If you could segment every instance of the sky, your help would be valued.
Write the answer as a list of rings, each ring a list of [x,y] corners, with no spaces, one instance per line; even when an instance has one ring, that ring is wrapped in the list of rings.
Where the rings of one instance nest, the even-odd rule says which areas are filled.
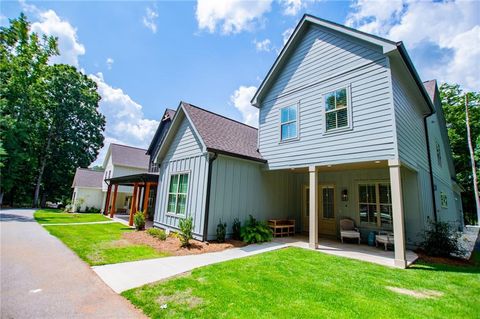
[[[258,111],[250,105],[250,100],[273,63],[284,44],[304,13],[310,14],[397,41],[403,41],[422,80],[436,79],[440,82],[459,83],[466,90],[480,91],[480,1],[392,0],[388,1],[268,0],[255,1],[233,0],[159,1],[3,1],[0,4],[0,26],[8,26],[9,20],[18,17],[21,11],[26,14],[34,32],[58,37],[60,55],[51,59],[50,63],[66,63],[76,67],[97,82],[101,101],[98,109],[106,116],[105,145],[94,164],[102,164],[108,145],[112,142],[147,148],[166,107],[176,109],[182,100],[257,127]]]

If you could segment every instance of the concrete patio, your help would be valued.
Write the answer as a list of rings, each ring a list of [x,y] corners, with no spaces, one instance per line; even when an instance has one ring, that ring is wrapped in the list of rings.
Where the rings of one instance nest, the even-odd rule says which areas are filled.
[[[314,251],[322,252],[328,254],[359,260],[378,264],[390,267],[395,267],[394,262],[394,251],[390,250],[386,251],[382,248],[372,247],[363,244],[351,243],[343,243],[330,239],[320,238],[318,248]],[[298,247],[308,249],[308,236],[295,236],[291,237],[275,238],[274,241],[276,242],[285,244],[289,246]],[[413,263],[418,257],[413,251],[406,250],[407,267],[408,266]]]

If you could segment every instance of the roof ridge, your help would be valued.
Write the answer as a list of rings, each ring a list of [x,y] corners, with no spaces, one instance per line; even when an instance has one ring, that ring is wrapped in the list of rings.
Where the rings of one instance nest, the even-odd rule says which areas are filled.
[[[258,131],[258,128],[256,128],[250,125],[243,123],[239,121],[225,116],[214,112],[203,108],[187,102],[183,101],[180,103],[185,104],[187,104],[202,111],[209,113],[214,115],[225,119],[236,123],[247,127]]]
[[[110,145],[115,145],[125,147],[137,149],[147,151],[147,149],[142,148],[128,145],[116,143],[110,143]]]

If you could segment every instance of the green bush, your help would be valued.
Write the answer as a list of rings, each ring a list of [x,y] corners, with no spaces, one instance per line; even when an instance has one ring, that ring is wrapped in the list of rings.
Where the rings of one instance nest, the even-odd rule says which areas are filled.
[[[193,230],[193,221],[192,217],[187,217],[189,218],[180,219],[179,224],[180,231],[179,236],[179,238],[181,243],[181,247],[186,247],[190,246],[190,240],[194,237],[192,236]]]
[[[145,217],[143,213],[144,212],[138,211],[139,212],[135,213],[134,218],[135,229],[139,231],[145,229]]]
[[[217,224],[217,231],[216,229],[217,237],[217,242],[221,243],[225,242],[226,232],[227,228],[227,224],[226,223],[222,223],[220,219],[218,226]]]
[[[157,228],[149,228],[147,231],[147,233],[151,236],[161,240],[164,241],[166,240],[167,236],[166,232],[164,230]]]
[[[233,222],[232,229],[233,235],[232,233],[232,238],[235,240],[241,240],[241,223],[239,219],[237,218],[235,218]]]
[[[94,214],[100,213],[100,209],[93,207],[89,207],[87,206],[85,210],[85,213],[89,213]]]
[[[264,242],[271,241],[273,235],[272,230],[268,227],[266,223],[257,221],[251,214],[249,218],[245,223],[245,224],[241,229],[241,237],[244,242],[249,243],[259,243]]]
[[[424,239],[420,246],[424,251],[427,255],[431,256],[450,257],[454,255],[460,255],[463,253],[463,249],[460,247],[458,239],[459,239],[460,235],[454,228],[445,222],[436,221],[438,222],[430,222],[430,224],[424,235]]]

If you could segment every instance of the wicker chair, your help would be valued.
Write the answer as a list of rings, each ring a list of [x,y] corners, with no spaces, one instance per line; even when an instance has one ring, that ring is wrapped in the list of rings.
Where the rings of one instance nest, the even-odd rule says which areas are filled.
[[[361,238],[359,230],[355,226],[354,221],[350,219],[341,219],[340,222],[340,229],[341,241],[343,244],[343,238],[358,238],[358,244],[362,243],[361,242]]]

